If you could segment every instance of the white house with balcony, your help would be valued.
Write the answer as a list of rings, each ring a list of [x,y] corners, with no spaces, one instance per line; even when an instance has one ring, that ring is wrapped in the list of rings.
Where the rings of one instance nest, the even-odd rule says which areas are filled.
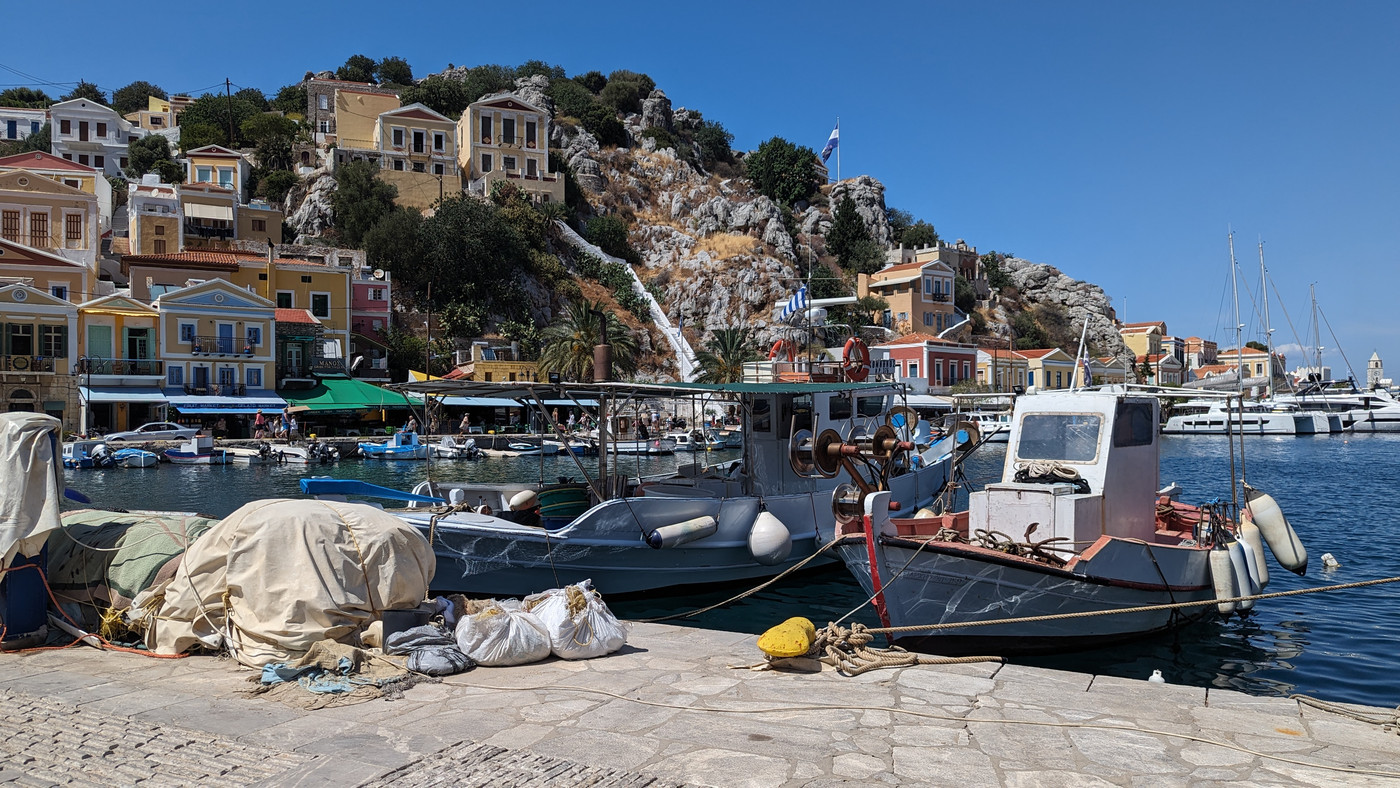
[[[25,139],[31,134],[38,133],[48,121],[48,110],[19,107],[0,106],[0,142],[15,142]]]
[[[549,170],[548,145],[550,115],[512,92],[486,97],[470,105],[458,123],[459,165],[467,180],[467,190],[480,195],[489,194],[494,182],[507,179],[537,202],[559,202],[564,200],[564,181],[560,174]]]
[[[96,168],[108,176],[119,176],[128,164],[128,147],[130,142],[152,133],[128,121],[110,107],[85,98],[78,98],[54,104],[50,108],[52,153],[70,161]],[[178,128],[172,130],[178,141]]]

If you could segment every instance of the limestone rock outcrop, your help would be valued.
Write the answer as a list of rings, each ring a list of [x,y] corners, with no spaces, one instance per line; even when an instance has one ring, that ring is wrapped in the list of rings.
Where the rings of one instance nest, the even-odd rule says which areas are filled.
[[[541,109],[553,117],[555,110],[553,101],[547,93],[550,83],[549,78],[541,74],[537,74],[516,79],[514,93],[526,102]]]
[[[299,181],[288,193],[284,200],[283,209],[287,222],[296,232],[298,238],[320,236],[334,224],[334,212],[331,197],[337,186],[335,179],[326,168],[319,168]]]
[[[663,91],[655,88],[642,103],[641,124],[643,128],[659,128],[672,131],[672,115],[671,102]]]
[[[888,246],[892,238],[886,210],[883,184],[871,176],[863,175],[840,181],[831,188],[831,203],[834,208],[846,196],[850,196],[872,239],[883,246]]]
[[[1087,342],[1100,355],[1111,355],[1118,359],[1131,355],[1114,324],[1114,312],[1109,298],[1100,286],[1069,277],[1051,265],[1014,258],[1006,258],[1002,264],[1018,292],[1021,303],[1026,306],[1051,305],[1062,308],[1076,334],[1088,319]],[[999,331],[1005,331],[1005,324],[989,323],[989,328],[995,326]]]

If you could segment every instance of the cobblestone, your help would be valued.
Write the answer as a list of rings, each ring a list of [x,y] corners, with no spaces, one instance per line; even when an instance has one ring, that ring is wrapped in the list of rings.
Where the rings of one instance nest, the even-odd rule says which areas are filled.
[[[586,766],[570,762],[484,744],[465,744],[447,749],[413,764],[403,767],[367,784],[366,788],[408,788],[443,785],[502,788],[520,788],[555,785],[586,785],[592,788],[680,788],[681,784],[662,781],[648,776],[616,770]]]

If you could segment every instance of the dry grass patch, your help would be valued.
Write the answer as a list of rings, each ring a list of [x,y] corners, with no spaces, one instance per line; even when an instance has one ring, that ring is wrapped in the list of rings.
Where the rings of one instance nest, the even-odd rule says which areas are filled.
[[[701,251],[708,251],[714,256],[722,259],[736,256],[754,254],[756,250],[761,252],[762,242],[758,239],[747,235],[731,233],[719,233],[697,239],[697,244],[692,254]]]

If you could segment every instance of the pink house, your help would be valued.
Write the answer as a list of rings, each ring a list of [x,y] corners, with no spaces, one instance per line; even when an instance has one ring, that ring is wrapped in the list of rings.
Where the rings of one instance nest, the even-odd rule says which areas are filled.
[[[924,388],[930,393],[946,393],[947,389],[958,382],[976,376],[977,347],[940,338],[931,334],[915,332],[876,346],[874,356],[895,362],[897,376]]]
[[[371,378],[388,378],[386,336],[391,317],[391,283],[389,273],[378,269],[361,268],[351,279],[351,368],[356,377]]]

